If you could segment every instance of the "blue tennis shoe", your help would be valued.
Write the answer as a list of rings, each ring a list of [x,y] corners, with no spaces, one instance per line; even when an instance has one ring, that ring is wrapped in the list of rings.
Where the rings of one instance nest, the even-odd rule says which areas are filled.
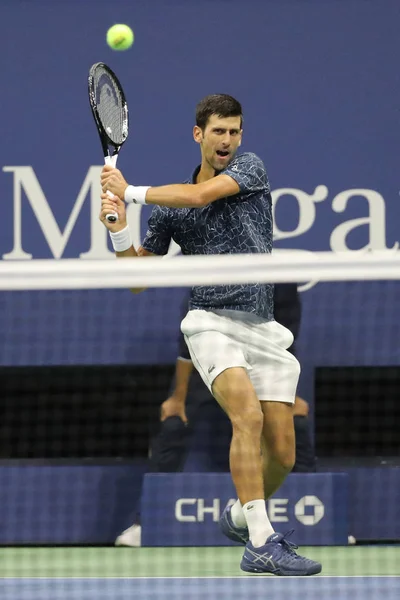
[[[240,566],[243,571],[254,573],[269,573],[280,576],[305,576],[314,575],[320,573],[322,569],[321,564],[310,559],[300,556],[295,552],[298,546],[286,539],[293,533],[293,530],[284,535],[277,533],[272,534],[267,540],[264,546],[255,548],[250,541],[247,542],[244,554]]]
[[[241,544],[246,544],[249,539],[249,533],[247,527],[236,527],[232,521],[231,512],[231,506],[228,506],[223,512],[220,518],[219,523],[220,528],[223,534],[230,539]]]

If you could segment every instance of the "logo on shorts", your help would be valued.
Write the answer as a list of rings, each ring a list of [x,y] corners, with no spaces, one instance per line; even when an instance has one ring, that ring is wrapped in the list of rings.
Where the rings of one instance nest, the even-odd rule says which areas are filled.
[[[210,375],[215,368],[215,365],[211,365],[208,369],[208,372]]]

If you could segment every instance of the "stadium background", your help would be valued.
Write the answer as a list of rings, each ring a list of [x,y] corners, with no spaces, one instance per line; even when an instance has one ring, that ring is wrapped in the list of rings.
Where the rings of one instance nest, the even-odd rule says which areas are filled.
[[[1,0],[0,13],[3,25],[1,61],[3,80],[0,192],[3,217],[0,224],[0,253],[4,261],[43,258],[113,258],[98,217],[99,175],[102,157],[87,98],[86,81],[89,65],[102,59],[120,76],[129,102],[131,133],[118,164],[134,183],[155,185],[184,180],[198,162],[198,150],[191,139],[195,103],[205,94],[222,91],[239,98],[245,110],[244,149],[256,152],[265,161],[274,193],[277,250],[399,251],[399,131],[398,112],[399,0],[262,0],[182,0],[135,2],[93,0],[45,1]],[[149,428],[167,391],[176,355],[181,301],[185,290],[159,288],[134,297],[128,291],[8,292],[0,295],[2,407],[0,455],[4,465],[68,462],[137,460],[139,474],[147,451]],[[399,464],[399,282],[302,283],[303,318],[298,354],[303,366],[300,393],[309,400],[316,424],[316,446],[321,465],[334,469],[360,465],[385,471]],[[105,44],[105,32],[113,22],[126,22],[134,28],[137,42],[129,52],[113,53]],[[150,209],[132,207],[128,216],[137,242],[144,233]],[[371,526],[365,537],[379,537],[379,531]],[[390,521],[383,537],[389,538],[394,526]]]

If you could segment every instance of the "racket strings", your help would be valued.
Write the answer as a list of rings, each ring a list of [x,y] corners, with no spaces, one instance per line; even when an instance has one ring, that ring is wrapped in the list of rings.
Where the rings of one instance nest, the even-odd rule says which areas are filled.
[[[127,133],[127,128],[126,113],[123,99],[118,86],[114,80],[105,69],[98,67],[95,74],[94,81],[94,87],[97,109],[100,121],[105,131],[112,142],[117,145],[122,144],[126,137]]]

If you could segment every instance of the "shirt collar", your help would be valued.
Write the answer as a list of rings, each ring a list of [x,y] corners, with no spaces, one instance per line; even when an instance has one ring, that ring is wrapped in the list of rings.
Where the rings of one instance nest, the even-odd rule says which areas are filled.
[[[195,184],[196,184],[196,182],[197,176],[200,170],[201,166],[202,165],[198,165],[194,170],[191,175],[190,180],[189,178],[190,183]]]
[[[192,173],[191,178],[190,176],[189,182],[193,184],[196,184],[196,179],[201,167],[201,163],[200,165],[198,165]],[[222,171],[215,171],[214,176],[217,176]]]

